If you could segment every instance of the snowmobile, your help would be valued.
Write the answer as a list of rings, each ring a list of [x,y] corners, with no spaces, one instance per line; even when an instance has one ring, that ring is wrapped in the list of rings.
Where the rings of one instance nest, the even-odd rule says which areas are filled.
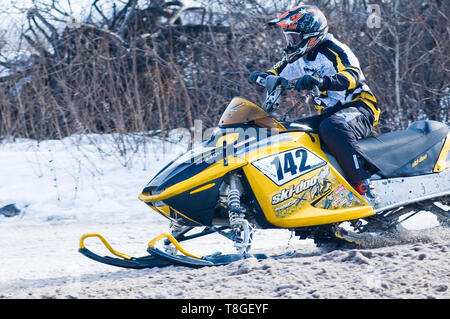
[[[448,208],[450,195],[450,133],[447,125],[436,121],[416,121],[405,130],[388,133],[358,141],[364,152],[376,163],[381,170],[371,178],[379,198],[379,202],[372,202],[358,193],[346,180],[337,162],[321,144],[316,127],[307,121],[284,122],[277,120],[269,114],[279,107],[281,94],[294,86],[283,78],[268,76],[257,81],[266,91],[266,99],[261,107],[241,97],[233,98],[219,120],[218,127],[210,139],[172,161],[153,177],[137,198],[170,221],[171,232],[161,234],[148,243],[147,256],[135,257],[114,250],[104,237],[95,233],[81,236],[79,252],[95,261],[126,268],[144,268],[177,265],[192,267],[222,265],[250,257],[259,259],[291,257],[293,252],[272,256],[250,253],[254,229],[287,229],[301,239],[313,239],[317,245],[360,246],[366,234],[378,234],[395,229],[398,224],[423,209],[434,212],[442,224],[449,222]],[[213,233],[222,235],[234,243],[236,253],[230,254],[217,253],[203,256],[185,250],[180,242],[209,235]],[[85,240],[91,237],[99,238],[115,257],[98,255],[85,247]],[[342,223],[350,223],[352,230],[342,227]],[[158,241],[163,241],[163,248],[157,248]],[[311,93],[317,97],[317,86]]]

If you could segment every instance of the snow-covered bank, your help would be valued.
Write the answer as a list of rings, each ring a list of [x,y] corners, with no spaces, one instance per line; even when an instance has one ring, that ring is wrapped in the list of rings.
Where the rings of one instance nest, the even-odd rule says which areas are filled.
[[[18,140],[13,143],[0,144],[0,205],[14,203],[25,212],[21,217],[30,223],[33,219],[37,222],[57,220],[104,218],[111,220],[122,220],[142,216],[146,208],[136,199],[138,194],[152,176],[172,158],[185,151],[185,147],[155,139],[148,139],[148,143],[142,144],[132,138],[106,135],[71,136],[60,141],[54,140],[37,142],[30,140]]]
[[[136,256],[145,255],[147,242],[157,235],[168,230],[168,222],[137,199],[138,194],[153,175],[169,161],[187,148],[181,144],[163,142],[156,138],[148,138],[147,143],[134,143],[131,137],[118,145],[116,136],[89,135],[72,137],[59,141],[37,141],[23,140],[0,144],[0,207],[13,203],[22,210],[18,216],[8,218],[0,215],[0,251],[3,256],[0,263],[0,298],[342,298],[449,298],[450,272],[448,262],[450,255],[449,232],[446,228],[421,231],[398,238],[398,245],[378,245],[366,249],[329,252],[315,247],[311,241],[299,241],[295,237],[289,242],[290,232],[282,230],[256,231],[253,252],[283,253],[290,245],[297,249],[297,255],[291,259],[258,261],[250,259],[219,267],[196,269],[170,267],[162,269],[131,270],[117,268],[92,261],[77,252],[79,238],[83,233],[94,232],[102,233],[115,249]],[[233,245],[220,236],[208,236],[183,244],[186,249],[205,254],[217,251],[233,252]],[[433,224],[433,219],[425,214],[422,218],[412,218],[407,223],[412,230]],[[101,255],[108,253],[96,239],[88,239],[86,244]]]

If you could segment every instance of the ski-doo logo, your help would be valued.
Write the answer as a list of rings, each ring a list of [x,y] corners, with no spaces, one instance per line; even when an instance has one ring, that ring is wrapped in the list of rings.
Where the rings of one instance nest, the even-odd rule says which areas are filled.
[[[417,166],[417,165],[425,160],[428,156],[426,153],[425,155],[423,155],[414,161],[411,166],[413,167]]]
[[[301,180],[294,184],[277,191],[277,193],[272,194],[271,203],[276,217],[281,218],[285,218],[297,211],[303,208],[303,207],[317,198],[328,193],[337,182],[336,178],[331,173],[330,177],[330,168],[326,165],[323,169],[322,167],[319,172],[313,176]]]
[[[317,184],[319,176],[315,176],[311,178],[306,180],[302,180],[299,184],[295,185],[292,185],[288,188],[284,189],[279,193],[273,196],[272,199],[272,205],[275,205],[287,200],[291,198],[296,195],[298,195],[312,187]]]
[[[270,179],[278,186],[280,186],[318,168],[326,165],[326,162],[316,155],[303,147],[270,156],[254,162],[251,164],[254,166]]]

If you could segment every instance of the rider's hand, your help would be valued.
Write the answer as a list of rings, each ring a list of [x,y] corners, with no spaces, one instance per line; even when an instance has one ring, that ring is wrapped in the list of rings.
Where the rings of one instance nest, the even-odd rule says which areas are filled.
[[[305,90],[312,90],[314,86],[318,86],[320,90],[323,85],[323,79],[321,78],[314,77],[310,75],[304,75],[304,76],[298,79],[295,85],[295,89],[298,91]]]
[[[253,84],[257,82],[258,77],[266,78],[269,74],[265,72],[255,71],[253,71],[248,78],[249,83]]]

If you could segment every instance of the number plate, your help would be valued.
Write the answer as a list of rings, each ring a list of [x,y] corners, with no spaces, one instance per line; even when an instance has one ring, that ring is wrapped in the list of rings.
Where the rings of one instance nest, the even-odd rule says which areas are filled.
[[[302,147],[277,154],[261,159],[252,163],[252,165],[273,181],[276,185],[280,186],[293,180],[305,174],[325,165],[327,165],[325,161],[305,148]]]

